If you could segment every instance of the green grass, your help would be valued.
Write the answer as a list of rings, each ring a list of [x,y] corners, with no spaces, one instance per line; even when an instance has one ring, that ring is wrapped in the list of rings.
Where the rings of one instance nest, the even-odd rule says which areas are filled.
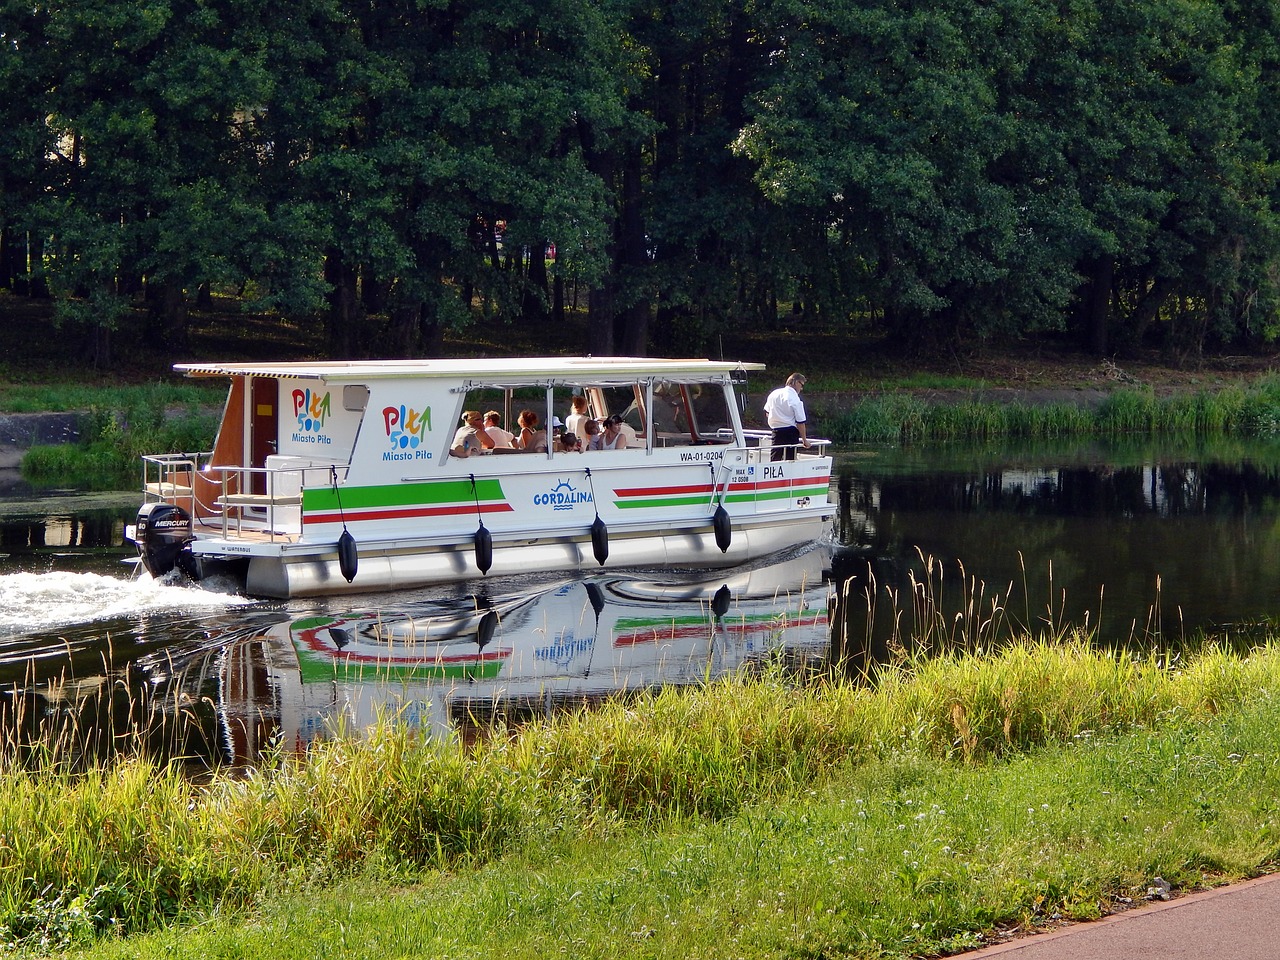
[[[95,409],[163,409],[167,407],[221,406],[226,394],[225,386],[220,383],[215,387],[190,383],[157,383],[139,386],[114,386],[92,385],[82,382],[26,384],[0,382],[0,412],[11,413],[52,412],[74,412]]]
[[[557,957],[914,957],[979,946],[993,928],[1037,923],[1055,914],[1082,919],[1096,917],[1117,893],[1139,900],[1157,874],[1183,889],[1213,877],[1246,875],[1275,852],[1276,776],[1270,765],[1280,713],[1269,703],[1212,725],[1170,724],[1160,733],[1090,737],[989,767],[960,767],[904,750],[876,765],[846,766],[814,788],[748,806],[723,821],[677,821],[659,832],[614,828],[589,838],[563,836],[490,864],[416,881],[370,876],[263,902],[248,924],[232,916],[96,950],[97,957],[234,957],[266,953],[281,958],[422,956],[534,958]]]
[[[135,489],[141,483],[141,455],[171,452],[193,452],[211,449],[219,418],[193,402],[181,411],[162,401],[166,395],[145,394],[131,397],[131,405],[123,407],[97,406],[90,408],[84,420],[80,443],[34,446],[24,455],[21,467],[23,477],[36,487],[70,486],[93,491]]]
[[[880,389],[889,391],[894,390],[923,389],[946,390],[982,390],[990,385],[985,381],[971,377],[923,372],[914,372],[906,375],[882,379],[879,384]]]
[[[1099,652],[1074,641],[1017,645],[984,659],[961,653],[888,668],[874,688],[842,681],[794,687],[780,674],[661,693],[495,735],[471,746],[428,740],[390,723],[364,739],[339,736],[245,780],[219,775],[200,785],[139,760],[76,775],[55,761],[30,771],[7,762],[0,777],[0,919],[15,946],[88,944],[108,933],[132,934],[126,945],[99,944],[94,956],[245,956],[397,955],[506,956],[907,956],[976,944],[978,932],[1051,914],[1091,917],[1110,896],[1134,896],[1157,873],[1180,888],[1245,876],[1277,858],[1280,771],[1269,760],[1280,752],[1280,646],[1241,657],[1209,646],[1185,664]]]
[[[819,416],[824,432],[838,443],[956,441],[1009,437],[1031,439],[1139,434],[1158,435],[1221,435],[1268,437],[1280,432],[1280,378],[1271,375],[1247,387],[1232,385],[1216,391],[1158,396],[1151,390],[1120,389],[1108,395],[1096,409],[1070,404],[995,403],[977,398],[942,404],[909,394],[891,393],[877,394],[858,401],[849,409]]]

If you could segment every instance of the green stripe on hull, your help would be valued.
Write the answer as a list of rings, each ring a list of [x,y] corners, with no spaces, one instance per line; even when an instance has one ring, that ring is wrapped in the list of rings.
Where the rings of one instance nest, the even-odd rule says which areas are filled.
[[[621,509],[702,505],[707,506],[712,502],[708,494],[692,497],[678,497],[617,500],[615,505]]]
[[[829,484],[821,484],[763,491],[735,492],[724,495],[724,503],[748,503],[794,499],[802,497],[826,496],[829,490]],[[713,500],[706,494],[697,496],[658,497],[638,499],[617,500],[616,505],[619,509],[650,508],[709,505]]]
[[[807,496],[826,496],[829,487],[824,486],[799,487],[788,489],[773,490],[751,493],[730,493],[725,498],[725,502],[756,502],[794,499]]]
[[[373,680],[401,681],[410,680],[444,681],[451,680],[487,680],[497,678],[504,665],[503,660],[491,660],[478,663],[453,663],[445,664],[426,661],[416,664],[346,662],[336,658],[299,653],[300,676],[303,683],[321,683],[348,680],[368,681]]]
[[[500,480],[495,477],[476,480],[474,491],[470,479],[456,479],[406,484],[370,486],[341,487],[336,491],[331,487],[308,488],[303,492],[303,507],[305,511],[352,510],[375,507],[442,506],[461,504],[472,504],[478,499],[482,502],[506,501]]]
[[[659,618],[620,618],[616,621],[615,632],[641,630],[678,626],[706,626],[708,617],[704,614],[699,615]],[[805,617],[817,615],[818,611],[812,610],[802,610],[792,615],[784,611],[773,613],[748,615],[744,614],[725,616],[724,620],[730,624],[753,623],[770,623],[790,617]]]

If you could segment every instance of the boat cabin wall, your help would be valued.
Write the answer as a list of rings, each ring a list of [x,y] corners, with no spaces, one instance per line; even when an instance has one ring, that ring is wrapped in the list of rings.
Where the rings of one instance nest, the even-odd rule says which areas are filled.
[[[445,378],[374,379],[368,384],[336,385],[330,389],[334,395],[330,405],[336,416],[342,406],[343,445],[336,439],[327,449],[346,452],[351,465],[349,481],[359,483],[382,482],[410,473],[419,474],[439,464],[446,457],[457,427],[463,396],[458,381]],[[309,452],[314,455],[322,451],[313,446]],[[360,411],[348,408],[363,407]]]
[[[276,452],[281,455],[346,464],[350,461],[366,412],[370,395],[370,389],[362,384],[329,384],[313,379],[279,379],[278,384],[278,411]]]

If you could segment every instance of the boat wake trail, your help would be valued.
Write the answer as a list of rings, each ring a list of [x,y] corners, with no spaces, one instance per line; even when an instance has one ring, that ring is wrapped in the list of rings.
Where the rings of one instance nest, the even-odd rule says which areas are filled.
[[[10,637],[19,633],[156,613],[193,613],[222,610],[255,602],[244,597],[173,584],[147,577],[126,580],[92,573],[53,572],[42,574],[20,573],[0,576],[0,637]]]

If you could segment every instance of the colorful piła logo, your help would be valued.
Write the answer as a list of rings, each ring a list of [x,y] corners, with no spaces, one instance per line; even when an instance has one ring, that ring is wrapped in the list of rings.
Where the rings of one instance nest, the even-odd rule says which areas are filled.
[[[425,439],[426,433],[431,430],[431,412],[429,406],[420,412],[403,404],[398,406],[390,406],[383,409],[385,431],[393,449],[408,450],[417,448]]]
[[[331,412],[331,394],[327,391],[322,394],[314,393],[309,389],[297,389],[292,392],[294,414],[298,421],[299,428],[305,432],[321,432]]]

